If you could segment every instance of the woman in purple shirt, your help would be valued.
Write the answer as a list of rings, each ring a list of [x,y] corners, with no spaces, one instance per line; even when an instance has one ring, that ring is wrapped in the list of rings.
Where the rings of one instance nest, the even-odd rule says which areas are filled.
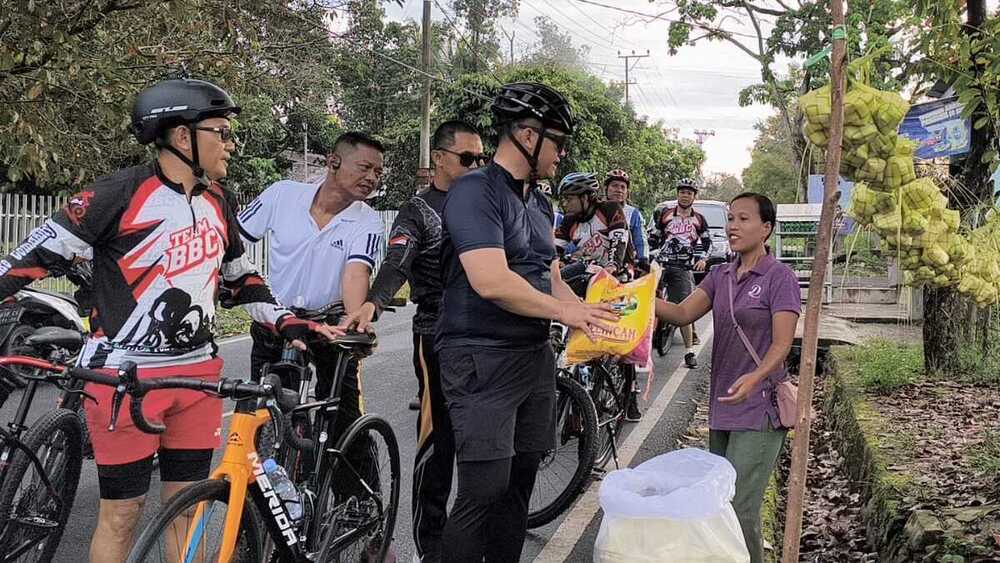
[[[655,313],[659,319],[677,326],[690,324],[712,311],[715,330],[712,352],[709,415],[710,451],[729,460],[737,471],[736,493],[733,502],[753,563],[763,562],[760,512],[764,494],[787,431],[780,423],[775,400],[775,386],[786,378],[785,360],[792,344],[801,303],[798,281],[792,270],[768,254],[765,245],[775,226],[776,214],[774,205],[765,195],[744,193],[731,200],[727,229],[731,249],[739,255],[735,263],[715,268],[692,294],[679,305],[657,300]],[[760,360],[759,366],[739,335],[733,321],[734,315]]]

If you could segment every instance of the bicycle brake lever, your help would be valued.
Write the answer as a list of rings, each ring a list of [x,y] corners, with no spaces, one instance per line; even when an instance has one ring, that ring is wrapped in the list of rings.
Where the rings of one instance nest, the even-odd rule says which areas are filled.
[[[119,382],[115,389],[112,402],[112,413],[108,431],[114,431],[117,425],[118,419],[125,395],[135,388],[137,381],[137,367],[135,363],[131,362],[123,362],[118,370]]]
[[[112,412],[108,431],[113,432],[116,428],[117,422],[124,397],[127,393],[127,389],[125,385],[120,383],[115,389],[112,401]]]

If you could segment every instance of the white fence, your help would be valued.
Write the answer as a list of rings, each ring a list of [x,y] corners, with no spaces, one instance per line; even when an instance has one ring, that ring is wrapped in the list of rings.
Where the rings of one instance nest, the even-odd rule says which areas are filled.
[[[65,205],[67,196],[47,196],[5,193],[0,195],[0,257],[6,255],[25,239],[32,230],[40,225],[52,214]],[[266,277],[269,271],[266,248],[267,237],[262,241],[250,246],[248,252],[251,261],[259,266],[261,273]],[[396,210],[378,211],[385,225],[385,233],[376,260],[376,265],[380,265],[385,253],[389,230],[397,214]],[[47,279],[35,283],[36,287],[58,291],[72,292],[72,284],[64,279]],[[240,197],[242,204],[249,203],[249,198]]]

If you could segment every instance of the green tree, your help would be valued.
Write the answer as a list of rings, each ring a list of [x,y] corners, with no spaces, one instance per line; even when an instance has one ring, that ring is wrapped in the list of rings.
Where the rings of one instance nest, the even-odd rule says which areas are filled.
[[[456,16],[463,22],[468,42],[459,42],[455,61],[463,71],[476,72],[487,71],[501,62],[500,47],[496,24],[501,17],[517,17],[520,0],[452,0],[451,7]]]
[[[633,204],[649,213],[656,203],[668,198],[674,183],[682,177],[695,175],[704,159],[704,152],[694,143],[677,140],[667,133],[661,123],[650,123],[636,119],[631,110],[624,107],[622,89],[610,86],[584,71],[544,65],[519,65],[502,70],[498,77],[502,81],[536,81],[545,83],[565,94],[574,109],[578,125],[567,157],[560,166],[559,175],[574,171],[589,171],[602,174],[611,169],[622,168],[629,170],[632,182],[631,196]],[[497,83],[491,75],[463,75],[456,83],[447,87],[438,97],[435,118],[441,120],[462,117],[486,131],[492,121],[489,111],[490,98],[496,93]]]
[[[746,190],[764,194],[777,203],[795,203],[799,194],[800,174],[796,157],[787,129],[784,125],[780,116],[774,115],[756,124],[757,137],[751,152],[751,164],[742,171],[742,185]]]
[[[717,173],[706,176],[703,182],[703,188],[698,195],[700,199],[714,200],[727,202],[737,195],[744,191],[744,186],[738,177],[728,173]]]
[[[570,33],[562,31],[559,27],[550,17],[540,16],[534,20],[539,39],[535,46],[534,52],[528,56],[526,62],[530,64],[559,66],[581,70],[586,68],[586,58],[589,54],[590,47],[585,45],[578,47],[574,44]]]
[[[792,66],[783,78],[776,66],[780,57],[801,59],[821,51],[829,41],[832,23],[827,0],[805,0],[794,3],[763,0],[654,0],[672,13],[668,31],[668,45],[672,51],[704,41],[723,41],[735,46],[759,65],[762,80],[740,92],[740,104],[766,103],[776,108],[787,130],[798,170],[807,150],[807,144],[800,132],[802,117],[795,104],[795,98],[828,81],[828,61],[803,69]],[[875,86],[897,86],[916,78],[927,78],[915,67],[926,68],[902,37],[916,28],[919,22],[914,19],[911,3],[904,0],[857,0],[849,3],[845,26],[848,33],[849,56],[854,56],[888,45],[895,47],[878,61]],[[807,201],[806,183],[803,179],[799,186],[802,201]],[[808,161],[802,178],[812,171]],[[905,67],[907,71],[890,72]]]
[[[170,2],[127,2],[123,0],[47,2],[8,0],[0,12],[0,174],[6,182],[23,191],[62,191],[92,180],[97,176],[150,157],[147,149],[134,143],[127,129],[132,101],[139,90],[165,77],[185,74],[219,83],[244,105],[239,132],[245,144],[229,180],[233,187],[254,191],[288,167],[281,155],[296,138],[283,123],[290,114],[308,107],[323,109],[336,84],[329,61],[334,53],[327,24],[335,13],[318,3],[247,0],[235,4],[221,0],[174,0]]]

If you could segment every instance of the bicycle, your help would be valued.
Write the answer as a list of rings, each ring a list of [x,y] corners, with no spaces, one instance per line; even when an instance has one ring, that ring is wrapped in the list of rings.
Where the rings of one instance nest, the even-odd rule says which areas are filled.
[[[601,470],[614,458],[617,467],[617,437],[625,418],[626,402],[631,391],[631,381],[623,370],[633,367],[608,358],[570,366],[559,365],[556,379],[557,395],[555,417],[556,448],[547,452],[540,465],[529,507],[528,528],[537,528],[550,522],[563,513],[582,492],[593,475]],[[562,268],[562,277],[577,295],[585,293],[590,274],[585,263],[578,262]],[[565,327],[553,322],[550,339],[560,365],[568,334]],[[576,464],[572,465],[574,451]]]
[[[303,351],[286,344],[279,361],[265,366],[264,373],[276,375],[298,388],[297,405],[286,417],[288,421],[283,443],[277,444],[275,458],[286,470],[290,478],[301,490],[304,497],[313,500],[322,485],[319,481],[323,473],[323,450],[325,441],[336,436],[341,386],[351,359],[359,360],[370,352],[371,348],[343,349],[337,354],[331,398],[321,401],[310,401],[311,384],[315,375],[312,352],[328,344],[318,340],[309,343],[308,351]],[[358,436],[359,451],[353,452],[354,461],[360,465],[372,461],[371,456],[385,454],[392,474],[388,480],[392,497],[397,499],[400,476],[398,446],[394,435],[386,422],[379,435],[385,447],[371,447],[373,436]],[[292,309],[297,317],[336,325],[344,313],[343,304],[335,303],[316,310]],[[344,485],[353,476],[341,475],[334,477],[335,487]],[[398,507],[394,501],[390,507],[392,513],[384,518],[394,523]],[[265,542],[265,553],[274,553],[273,546]],[[393,524],[386,535],[391,539]],[[379,460],[375,460],[374,467],[383,465]],[[390,541],[384,541],[384,548],[388,549]],[[386,480],[373,476],[380,483]],[[391,306],[384,311],[395,311]]]
[[[702,239],[698,248],[680,243],[678,239],[672,237],[656,254],[655,259],[665,271],[669,269],[678,269],[693,272],[695,263],[706,257],[705,249],[710,248],[711,243],[710,239]],[[676,327],[656,320],[653,336],[653,347],[660,357],[666,355]],[[667,299],[669,278],[667,275],[662,275],[657,290],[657,296],[662,299]],[[710,267],[705,267],[707,272]]]
[[[189,486],[176,495],[141,533],[126,561],[133,562],[184,557],[183,561],[263,561],[267,555],[274,560],[290,562],[339,561],[346,551],[364,538],[364,550],[382,561],[391,542],[399,493],[399,459],[394,435],[387,421],[375,415],[365,415],[352,424],[333,448],[326,448],[330,425],[315,424],[313,434],[316,440],[311,445],[319,454],[309,483],[319,485],[300,496],[304,514],[296,521],[264,470],[258,441],[261,429],[270,423],[277,437],[286,436],[282,429],[283,409],[292,414],[316,409],[318,420],[337,410],[338,397],[299,405],[294,390],[280,393],[281,409],[271,402],[239,400],[234,411],[222,462],[208,479]],[[357,468],[351,460],[357,444],[373,433],[381,437],[389,456],[390,474],[387,494],[382,494],[386,484],[378,476],[362,475],[368,468]],[[375,335],[354,333],[330,342],[350,353],[367,354],[375,344]],[[345,358],[337,367],[334,389],[338,389],[347,363]],[[264,553],[264,537],[270,537],[275,553]],[[217,547],[208,546],[215,539],[221,540]],[[345,486],[347,475],[356,478]]]
[[[81,422],[74,410],[62,406],[51,411],[28,429],[23,442],[19,437],[24,430],[23,422],[39,381],[54,384],[64,390],[64,396],[88,396],[80,389],[81,383],[90,382],[115,387],[112,416],[109,430],[115,430],[125,394],[133,397],[130,412],[139,429],[150,433],[163,430],[144,421],[141,411],[143,396],[151,390],[165,388],[186,388],[213,392],[223,395],[231,393],[261,393],[262,386],[247,386],[242,383],[228,380],[209,382],[184,378],[163,378],[138,381],[136,365],[128,361],[120,367],[116,376],[26,356],[0,357],[0,365],[8,377],[20,377],[26,380],[26,389],[10,432],[0,428],[5,456],[14,451],[9,463],[0,466],[0,480],[3,484],[0,494],[0,505],[5,513],[0,534],[0,546],[4,548],[2,561],[14,561],[31,551],[37,552],[35,560],[48,561],[52,558],[60,540],[71,510],[79,478],[82,461],[82,443]],[[30,467],[36,475],[23,491],[24,475]],[[31,372],[11,372],[9,366],[33,368]],[[48,339],[55,342],[59,335],[53,333]]]
[[[8,356],[0,358],[5,374],[2,382],[8,393],[18,387],[23,389],[16,411],[6,430],[0,428],[0,504],[3,515],[0,526],[0,561],[50,560],[57,549],[74,500],[84,457],[85,424],[78,412],[81,406],[82,382],[74,379],[64,380],[43,376],[41,369],[24,360],[42,361],[46,356],[50,363],[67,364],[78,352],[82,344],[82,335],[77,331],[56,327],[40,327],[19,344],[18,351],[30,351],[42,357]],[[26,423],[38,386],[42,382],[53,383],[63,390],[59,402],[60,407],[46,412],[29,427]]]

